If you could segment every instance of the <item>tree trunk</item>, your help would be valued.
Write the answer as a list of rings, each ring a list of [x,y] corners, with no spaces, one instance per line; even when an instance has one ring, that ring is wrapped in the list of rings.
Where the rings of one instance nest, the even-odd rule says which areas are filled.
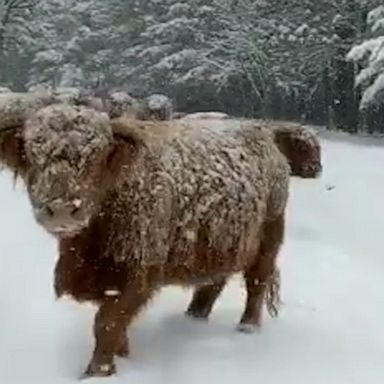
[[[358,132],[358,112],[357,108],[354,83],[355,75],[355,71],[354,64],[346,61],[346,56],[352,45],[355,37],[355,30],[353,26],[353,20],[349,18],[337,21],[334,27],[339,41],[336,47],[335,54],[333,58],[333,71],[334,75],[333,84],[332,109],[333,109],[336,129],[353,133]]]

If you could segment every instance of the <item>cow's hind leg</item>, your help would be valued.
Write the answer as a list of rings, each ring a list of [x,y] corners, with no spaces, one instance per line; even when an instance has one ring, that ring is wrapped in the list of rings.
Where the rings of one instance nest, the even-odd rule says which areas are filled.
[[[239,325],[238,330],[242,332],[249,333],[254,332],[257,328],[261,326],[263,303],[266,299],[267,309],[271,316],[276,316],[279,302],[280,274],[276,264],[277,256],[284,237],[284,217],[280,215],[277,219],[269,221],[264,224],[263,233],[259,251],[255,261],[244,273],[247,295],[246,305]]]
[[[212,309],[215,302],[219,296],[223,289],[226,283],[226,279],[223,279],[212,284],[201,286],[196,288],[189,306],[186,312],[188,316],[199,319],[207,319]]]

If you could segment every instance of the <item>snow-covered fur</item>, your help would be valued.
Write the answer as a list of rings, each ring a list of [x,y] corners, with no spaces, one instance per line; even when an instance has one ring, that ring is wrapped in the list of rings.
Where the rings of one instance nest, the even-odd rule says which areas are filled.
[[[51,91],[52,93],[59,101],[71,104],[79,104],[81,101],[82,96],[84,91],[82,89],[73,87],[58,87],[60,88],[56,88]]]
[[[136,118],[140,120],[172,120],[173,107],[172,102],[167,96],[159,94],[154,94],[142,99],[136,99],[131,97],[128,93],[121,91],[115,92],[108,95],[106,105],[107,106],[106,110],[111,118],[117,118],[123,116]]]
[[[284,121],[268,120],[240,119],[243,123],[256,126],[265,131],[274,141],[289,163],[291,171],[291,175],[303,178],[316,178],[320,176],[322,171],[321,146],[318,136],[315,130],[307,126],[297,123]],[[200,125],[202,120],[207,120],[206,124],[209,124],[212,129],[221,129],[225,126],[229,130],[238,123],[238,119],[226,118],[218,118],[213,115],[206,118],[182,118],[181,120],[186,122],[191,126]]]
[[[286,157],[290,165],[291,171],[291,175],[303,178],[316,178],[321,175],[322,169],[321,147],[317,132],[313,129],[307,126],[297,123],[285,121],[269,120],[241,119],[244,121],[252,122],[257,125],[264,128],[271,136],[281,151]],[[178,117],[182,120],[187,120],[192,125],[194,120],[210,120],[209,124],[213,127],[225,124],[230,127],[236,124],[236,120],[224,113],[220,112],[197,112]]]
[[[107,116],[87,107],[60,104],[42,108],[26,117],[24,128],[17,128],[17,154],[22,154],[26,172],[22,172],[37,222],[58,238],[60,255],[55,271],[55,288],[58,296],[68,294],[79,301],[90,300],[100,305],[95,320],[96,347],[86,373],[90,375],[110,375],[115,371],[114,356],[128,355],[128,341],[125,328],[159,288],[170,283],[197,287],[187,313],[193,317],[207,318],[227,279],[236,272],[243,272],[247,290],[247,303],[238,329],[247,332],[260,325],[264,299],[271,314],[275,314],[279,283],[276,259],[284,234],[284,215],[289,191],[289,165],[266,130],[254,122],[235,122],[231,125],[211,126],[209,121],[195,120],[193,124],[180,120],[157,122],[123,118],[109,121]]]
[[[53,103],[55,100],[49,92],[40,91],[38,92],[24,93],[8,92],[0,93],[0,130],[11,128],[22,125],[28,116],[30,116],[32,112],[36,111],[42,107]]]
[[[103,112],[108,112],[108,108],[104,99],[98,95],[93,91],[89,89],[80,88],[72,87],[57,87],[49,90],[56,103],[64,103],[72,105],[81,105],[90,107],[98,111]]]
[[[55,91],[41,87],[35,87],[29,93],[7,92],[0,94],[0,161],[15,171],[15,174],[23,174],[26,170],[26,160],[24,154],[25,150],[24,145],[20,146],[19,143],[22,138],[23,126],[28,117],[32,116],[43,107],[56,104],[75,104],[80,100],[73,92]]]

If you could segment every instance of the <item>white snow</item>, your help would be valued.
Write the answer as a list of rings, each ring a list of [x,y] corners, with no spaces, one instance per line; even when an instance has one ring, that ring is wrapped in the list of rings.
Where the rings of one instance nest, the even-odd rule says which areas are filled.
[[[384,19],[384,5],[380,5],[369,12],[367,16],[367,20],[368,24],[372,26],[372,31],[376,31],[376,30],[380,29],[380,25],[382,22],[383,17]],[[378,25],[375,24],[378,23]]]
[[[308,384],[382,384],[384,375],[384,238],[383,234],[384,220],[384,146],[362,145],[327,139],[324,144],[324,172],[320,180],[293,180],[288,213],[287,234],[281,257],[284,305],[280,317],[272,320],[266,316],[263,327],[259,332],[249,335],[234,331],[244,305],[244,294],[236,278],[227,288],[215,308],[209,323],[192,321],[183,316],[191,294],[178,288],[167,288],[135,322],[131,332],[131,359],[118,361],[118,375],[107,379],[93,379],[91,383],[172,384],[218,383],[222,384],[240,382],[275,384],[285,383]],[[0,384],[57,384],[76,383],[89,359],[93,345],[91,323],[94,308],[65,300],[55,301],[52,288],[52,275],[57,252],[55,243],[34,221],[26,195],[20,185],[14,192],[11,176],[0,174]]]
[[[190,113],[186,115],[182,118],[182,120],[186,119],[215,119],[213,120],[220,119],[226,119],[230,117],[225,113],[221,112],[209,111],[211,112],[198,112]]]

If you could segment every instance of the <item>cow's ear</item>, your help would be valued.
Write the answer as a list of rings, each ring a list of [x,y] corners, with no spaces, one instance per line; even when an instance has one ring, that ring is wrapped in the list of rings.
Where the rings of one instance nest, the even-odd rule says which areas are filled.
[[[10,129],[4,130],[0,130],[0,165],[12,171],[16,177],[20,175],[22,178],[27,172],[28,165],[27,160],[25,154],[24,142],[22,134],[22,127]]]
[[[126,172],[131,166],[137,157],[143,144],[140,138],[129,129],[129,122],[121,118],[111,119],[111,126],[114,138],[113,143],[108,154],[106,167],[109,177],[115,178],[124,169]]]
[[[39,109],[54,102],[54,98],[51,94],[44,92],[19,93],[13,92],[9,92],[0,94],[0,164],[11,170],[17,175],[21,175],[22,177],[26,174],[28,165],[25,154],[25,150],[23,134],[24,124],[27,119],[35,112]]]

